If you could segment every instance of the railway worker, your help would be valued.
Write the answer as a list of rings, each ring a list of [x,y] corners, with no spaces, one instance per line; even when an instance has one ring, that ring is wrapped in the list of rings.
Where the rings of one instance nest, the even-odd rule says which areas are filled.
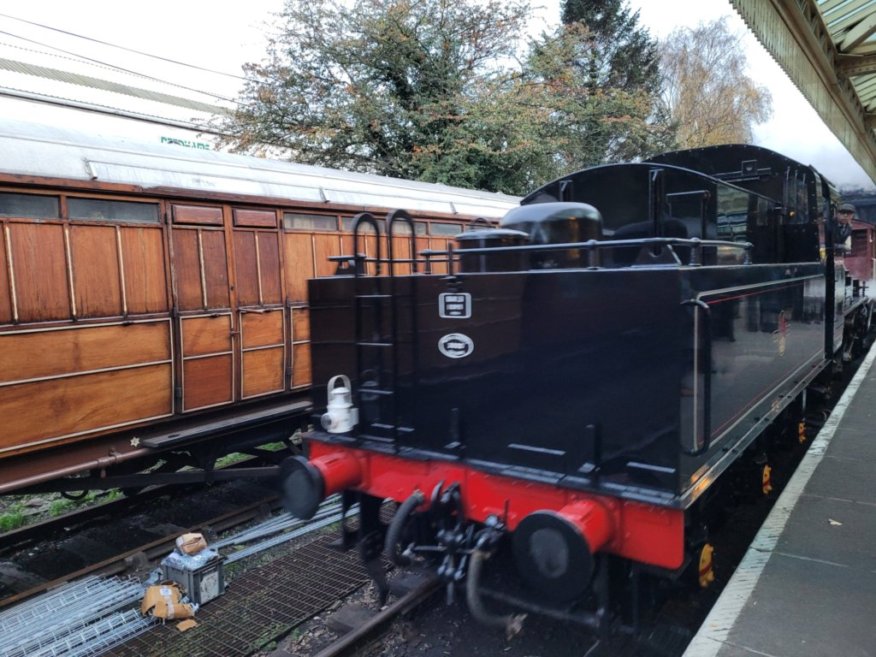
[[[856,209],[854,205],[850,203],[843,203],[839,208],[837,214],[837,222],[835,236],[835,247],[845,253],[851,253],[851,247],[852,223],[856,218]]]

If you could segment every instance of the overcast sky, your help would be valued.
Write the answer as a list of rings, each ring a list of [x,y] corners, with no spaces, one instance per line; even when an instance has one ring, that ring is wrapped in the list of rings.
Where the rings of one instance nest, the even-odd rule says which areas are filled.
[[[24,0],[0,3],[0,13],[210,69],[240,76],[242,63],[260,60],[265,52],[266,34],[274,16],[283,7],[283,0],[247,0],[240,2],[218,3],[214,0],[152,0],[146,3],[133,3],[116,0]],[[758,143],[815,166],[836,183],[872,186],[871,181],[825,126],[790,81],[748,31],[727,0],[630,0],[630,4],[640,11],[641,22],[657,37],[663,37],[679,24],[692,25],[727,15],[734,30],[743,35],[752,77],[772,90],[774,115],[768,123],[756,128],[755,137]],[[75,52],[82,52],[87,43],[8,19],[0,14],[0,41],[9,42],[9,34],[25,35],[42,42],[78,44]],[[191,85],[233,98],[241,83],[241,79],[191,69]],[[559,16],[559,0],[533,0],[545,25],[555,25]],[[165,68],[153,60],[155,77],[178,76],[181,67],[167,64]],[[106,55],[115,51],[93,43],[94,52]],[[124,63],[125,54],[117,50],[112,63]]]

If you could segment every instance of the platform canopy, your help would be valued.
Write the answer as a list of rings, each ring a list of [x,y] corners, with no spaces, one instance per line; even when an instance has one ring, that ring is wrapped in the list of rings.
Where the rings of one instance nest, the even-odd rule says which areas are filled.
[[[784,70],[828,126],[872,179],[876,181],[876,58],[876,0],[730,0],[732,4],[758,39]]]

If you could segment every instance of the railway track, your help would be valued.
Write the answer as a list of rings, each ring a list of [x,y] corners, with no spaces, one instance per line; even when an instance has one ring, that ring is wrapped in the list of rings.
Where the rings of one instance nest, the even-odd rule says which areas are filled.
[[[432,576],[405,594],[356,627],[339,637],[333,642],[319,651],[315,657],[350,657],[367,651],[369,646],[379,640],[379,633],[397,618],[412,611],[432,598],[441,587],[439,578]]]
[[[110,575],[130,572],[149,567],[149,563],[173,550],[175,538],[186,531],[203,531],[213,535],[262,517],[279,507],[279,501],[271,489],[263,486],[236,482],[226,485],[180,494],[179,490],[156,490],[131,499],[125,498],[56,518],[4,535],[0,540],[0,609],[86,575]]]
[[[154,487],[140,492],[135,496],[123,497],[78,508],[58,516],[49,518],[0,534],[0,557],[13,552],[25,550],[46,540],[52,540],[81,528],[90,523],[106,518],[117,517],[132,513],[140,506],[168,494],[168,487]]]

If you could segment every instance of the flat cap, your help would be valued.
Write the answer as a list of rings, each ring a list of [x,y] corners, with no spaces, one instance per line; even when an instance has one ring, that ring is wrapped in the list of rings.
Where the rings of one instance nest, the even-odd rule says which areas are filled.
[[[847,212],[856,213],[856,209],[854,205],[850,203],[843,203],[839,208],[838,212]]]

